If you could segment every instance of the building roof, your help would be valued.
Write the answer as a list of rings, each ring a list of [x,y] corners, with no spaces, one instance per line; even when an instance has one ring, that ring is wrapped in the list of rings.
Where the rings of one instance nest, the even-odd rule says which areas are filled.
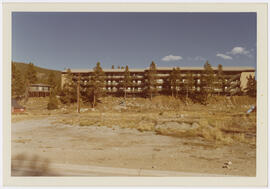
[[[241,67],[237,66],[239,67],[235,66],[236,67],[230,66],[232,67],[224,67],[222,68],[224,72],[225,71],[255,71],[255,68],[251,67],[239,66]],[[181,71],[182,70],[196,70],[201,71],[199,70],[204,70],[204,67],[179,67]],[[157,67],[157,70],[171,70],[175,67]],[[218,70],[218,67],[211,67],[215,70]],[[148,68],[147,68],[148,70],[150,69]]]
[[[70,71],[73,73],[86,73],[93,72],[93,69],[71,69]],[[126,70],[124,69],[103,69],[104,72],[123,72]],[[129,72],[144,72],[145,69],[129,69]],[[62,71],[63,72],[67,72],[67,68],[66,70]]]
[[[223,67],[223,71],[255,71],[255,68],[251,67],[237,66],[234,67],[233,66],[229,67]],[[93,72],[93,69],[71,69],[69,70],[73,73],[86,73]],[[205,69],[202,67],[179,67],[181,71],[182,70],[192,70],[196,71],[196,70],[200,71]],[[123,72],[126,70],[124,69],[103,69],[104,72]],[[149,68],[144,68],[146,69],[129,69],[130,72],[144,72],[145,70],[149,70]],[[175,67],[157,67],[157,70],[163,70],[165,71],[170,70],[171,70]],[[217,67],[211,67],[215,70],[217,70],[219,68]],[[67,68],[66,70],[63,70],[62,73],[63,73],[67,72]]]
[[[30,86],[43,87],[49,87],[51,86],[47,84],[43,84],[39,83],[41,84],[31,84]]]

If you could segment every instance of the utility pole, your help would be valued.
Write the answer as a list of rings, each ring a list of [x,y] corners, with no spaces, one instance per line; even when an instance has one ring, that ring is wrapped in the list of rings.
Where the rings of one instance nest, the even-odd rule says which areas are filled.
[[[80,113],[80,72],[77,80],[77,112]]]

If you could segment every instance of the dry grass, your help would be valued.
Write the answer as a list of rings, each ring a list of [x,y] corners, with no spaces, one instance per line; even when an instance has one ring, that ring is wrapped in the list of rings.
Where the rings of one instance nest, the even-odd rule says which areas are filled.
[[[16,143],[24,143],[22,144],[28,143],[32,141],[31,139],[14,139],[16,140],[12,140]]]
[[[113,127],[117,126],[121,128],[134,128],[142,132],[147,131],[154,131],[158,134],[164,135],[168,135],[180,137],[201,137],[208,141],[215,141],[216,143],[227,144],[232,144],[237,142],[255,144],[255,140],[253,136],[253,138],[246,137],[246,135],[256,135],[256,115],[251,115],[250,117],[246,117],[217,116],[207,116],[198,118],[196,114],[192,112],[191,117],[186,111],[185,117],[179,117],[177,112],[166,112],[161,115],[158,113],[135,113],[131,114],[128,112],[124,113],[86,113],[79,116],[81,117],[76,117],[76,116],[58,120],[57,124],[58,123],[73,125],[86,126],[102,126]],[[194,129],[190,129],[184,130],[180,127],[176,127],[172,128],[164,127],[157,128],[156,126],[161,123],[163,124],[174,121],[180,124],[183,123],[192,125],[196,123],[198,127]]]
[[[154,131],[158,134],[165,135],[170,135],[178,137],[200,137],[208,141],[224,144],[243,143],[255,144],[256,140],[256,112],[246,116],[246,112],[250,106],[256,104],[256,99],[248,97],[214,97],[210,98],[207,106],[190,103],[187,105],[179,99],[165,96],[157,96],[153,100],[142,98],[127,98],[125,105],[119,106],[125,100],[121,98],[110,97],[102,98],[100,103],[93,112],[88,106],[82,104],[82,108],[86,110],[79,114],[76,113],[76,104],[67,107],[63,106],[59,109],[55,111],[50,111],[46,109],[47,101],[47,97],[41,100],[36,98],[30,99],[26,105],[27,109],[27,114],[23,115],[12,115],[12,121],[34,118],[41,116],[58,115],[59,119],[55,123],[84,126],[102,126],[113,127],[117,126],[121,128],[134,128],[142,132],[147,131]],[[182,129],[182,127],[155,127],[162,122],[164,124],[168,122],[187,123],[191,125],[196,122],[199,126],[194,129]]]

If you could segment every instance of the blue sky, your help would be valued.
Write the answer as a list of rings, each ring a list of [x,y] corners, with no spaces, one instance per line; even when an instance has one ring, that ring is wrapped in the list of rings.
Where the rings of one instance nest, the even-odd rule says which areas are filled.
[[[36,65],[42,67],[52,69],[62,70],[66,68],[93,68],[99,60],[103,68],[108,68],[127,65],[131,68],[144,68],[149,66],[151,61],[155,61],[158,66],[177,66],[181,67],[188,66],[202,66],[207,59],[211,65],[216,66],[221,63],[224,66],[247,66],[256,67],[256,13],[78,13],[20,12],[13,12],[12,17],[12,60],[20,62],[32,62]]]

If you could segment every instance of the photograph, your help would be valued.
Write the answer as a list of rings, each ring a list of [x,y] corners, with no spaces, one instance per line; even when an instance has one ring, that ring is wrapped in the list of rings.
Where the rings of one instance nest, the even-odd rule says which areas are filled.
[[[138,13],[36,12],[12,12],[12,110],[12,175],[21,176],[83,176],[202,176],[217,175],[256,176],[256,13]]]
[[[10,4],[5,7],[4,18],[9,29],[4,30],[7,47],[3,52],[5,56],[3,78],[7,77],[4,106],[9,105],[2,117],[6,119],[4,130],[5,172],[4,179],[8,185],[47,185],[50,179],[59,179],[56,185],[85,185],[89,184],[108,185],[120,184],[137,185],[149,184],[164,185],[200,185],[193,182],[200,180],[203,186],[216,184],[220,181],[229,183],[223,185],[264,185],[267,172],[263,169],[267,164],[267,117],[263,117],[267,111],[267,95],[267,80],[262,84],[266,78],[267,52],[267,44],[262,39],[266,35],[261,28],[265,18],[261,11],[256,11],[262,5],[230,9],[225,5],[217,5],[216,12],[213,6],[198,5],[166,4],[162,7],[146,5],[126,4],[119,4],[106,9],[105,4],[73,4],[64,6],[47,4],[49,8],[36,4],[23,6],[17,6]],[[66,180],[74,177],[74,182]]]

